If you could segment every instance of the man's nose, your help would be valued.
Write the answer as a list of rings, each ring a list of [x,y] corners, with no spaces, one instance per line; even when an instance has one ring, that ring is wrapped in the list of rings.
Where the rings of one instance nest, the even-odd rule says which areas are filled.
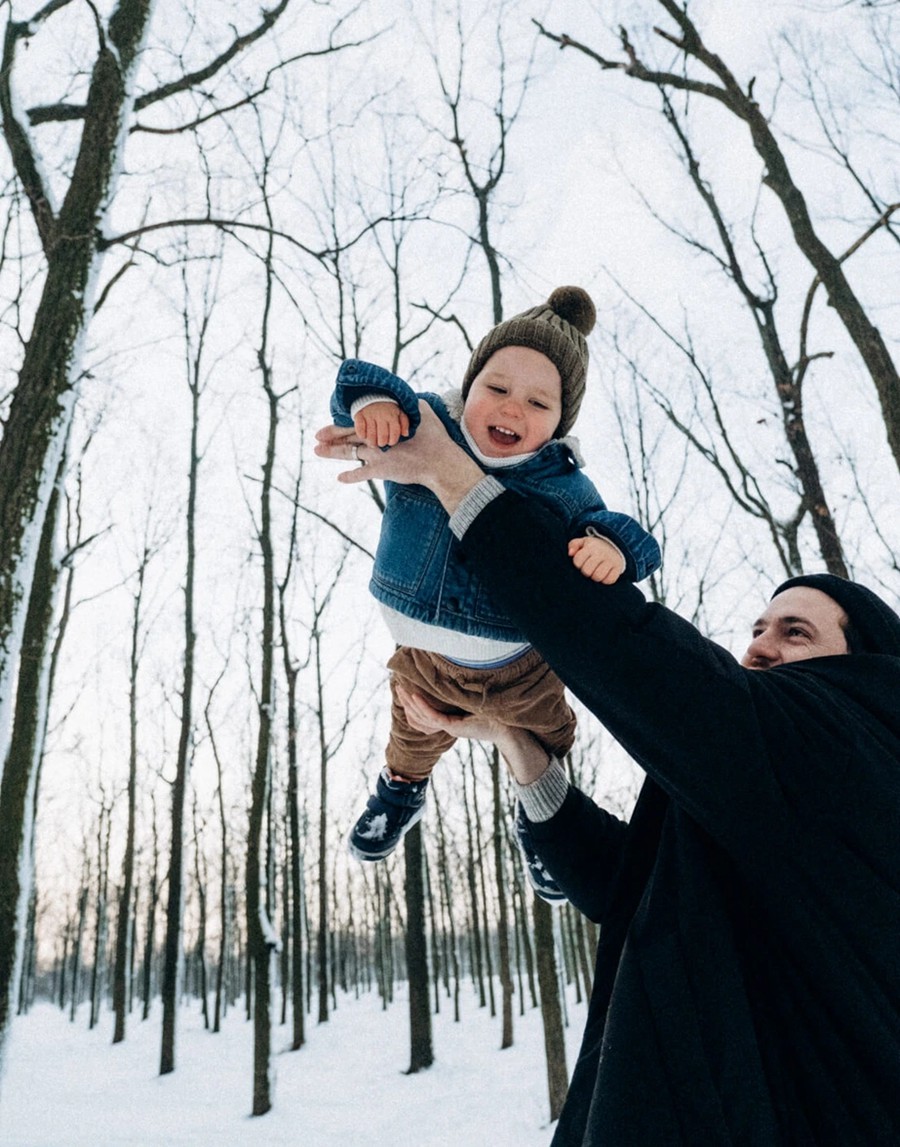
[[[768,667],[777,662],[778,657],[777,644],[770,633],[763,632],[752,639],[741,662],[746,666],[756,668],[763,668]]]

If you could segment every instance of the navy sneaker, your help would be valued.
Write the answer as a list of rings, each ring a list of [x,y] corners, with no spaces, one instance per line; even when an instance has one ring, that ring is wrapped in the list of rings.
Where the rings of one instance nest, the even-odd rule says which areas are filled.
[[[348,847],[351,854],[360,861],[377,861],[385,858],[395,850],[405,833],[419,821],[424,813],[428,779],[412,782],[392,780],[387,769],[383,769],[377,779],[375,793],[369,797],[366,809],[349,834]]]
[[[567,898],[539,858],[535,850],[527,819],[521,804],[516,801],[515,830],[520,850],[524,859],[528,879],[537,895],[547,902],[553,904],[565,902]]]

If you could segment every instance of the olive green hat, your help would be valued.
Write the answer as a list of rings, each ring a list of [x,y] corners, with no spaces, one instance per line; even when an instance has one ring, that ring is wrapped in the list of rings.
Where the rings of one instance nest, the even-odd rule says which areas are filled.
[[[589,356],[586,337],[594,327],[596,316],[595,306],[587,292],[577,286],[563,286],[555,289],[547,301],[498,324],[476,346],[463,379],[462,396],[465,401],[474,379],[495,352],[506,346],[522,346],[541,352],[554,363],[560,373],[562,405],[561,419],[554,436],[563,437],[570,431],[577,417],[584,394]]]

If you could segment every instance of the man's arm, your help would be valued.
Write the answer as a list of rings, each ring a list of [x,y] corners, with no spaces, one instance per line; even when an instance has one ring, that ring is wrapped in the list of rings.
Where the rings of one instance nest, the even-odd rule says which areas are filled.
[[[415,437],[384,452],[363,446],[358,452],[362,464],[337,476],[342,483],[356,483],[374,478],[427,485],[451,514],[450,527],[461,542],[462,554],[499,604],[571,689],[669,795],[717,839],[730,841],[748,825],[759,825],[780,803],[755,704],[762,690],[750,687],[753,674],[742,669],[728,652],[702,636],[693,626],[658,604],[648,603],[634,586],[622,580],[611,586],[596,584],[577,571],[567,554],[566,527],[548,510],[505,489],[450,439],[434,412],[424,403],[420,406],[422,421]],[[317,455],[351,461],[357,453],[354,433],[326,427],[318,432]]]
[[[778,802],[746,673],[728,652],[701,636],[694,627],[660,605],[646,602],[638,590],[622,580],[611,586],[597,585],[575,570],[565,552],[565,528],[545,509],[508,491],[489,498],[488,478],[458,505],[450,526],[461,540],[463,554],[494,597],[562,679],[661,787],[714,836],[730,839],[742,818],[763,816]]]
[[[451,715],[436,710],[421,695],[398,684],[397,693],[412,727],[429,734],[441,730],[455,737],[465,737],[495,743],[516,782],[517,795],[532,826],[532,834],[541,857],[569,900],[594,922],[602,923],[612,893],[628,826],[598,806],[582,792],[570,785],[560,764],[546,752],[530,732],[480,715]]]

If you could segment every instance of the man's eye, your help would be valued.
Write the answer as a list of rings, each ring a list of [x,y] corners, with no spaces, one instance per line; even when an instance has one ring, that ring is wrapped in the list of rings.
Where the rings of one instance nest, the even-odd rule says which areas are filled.
[[[790,627],[788,631],[788,635],[793,637],[794,636],[803,638],[807,638],[808,634],[803,630],[797,627]]]

